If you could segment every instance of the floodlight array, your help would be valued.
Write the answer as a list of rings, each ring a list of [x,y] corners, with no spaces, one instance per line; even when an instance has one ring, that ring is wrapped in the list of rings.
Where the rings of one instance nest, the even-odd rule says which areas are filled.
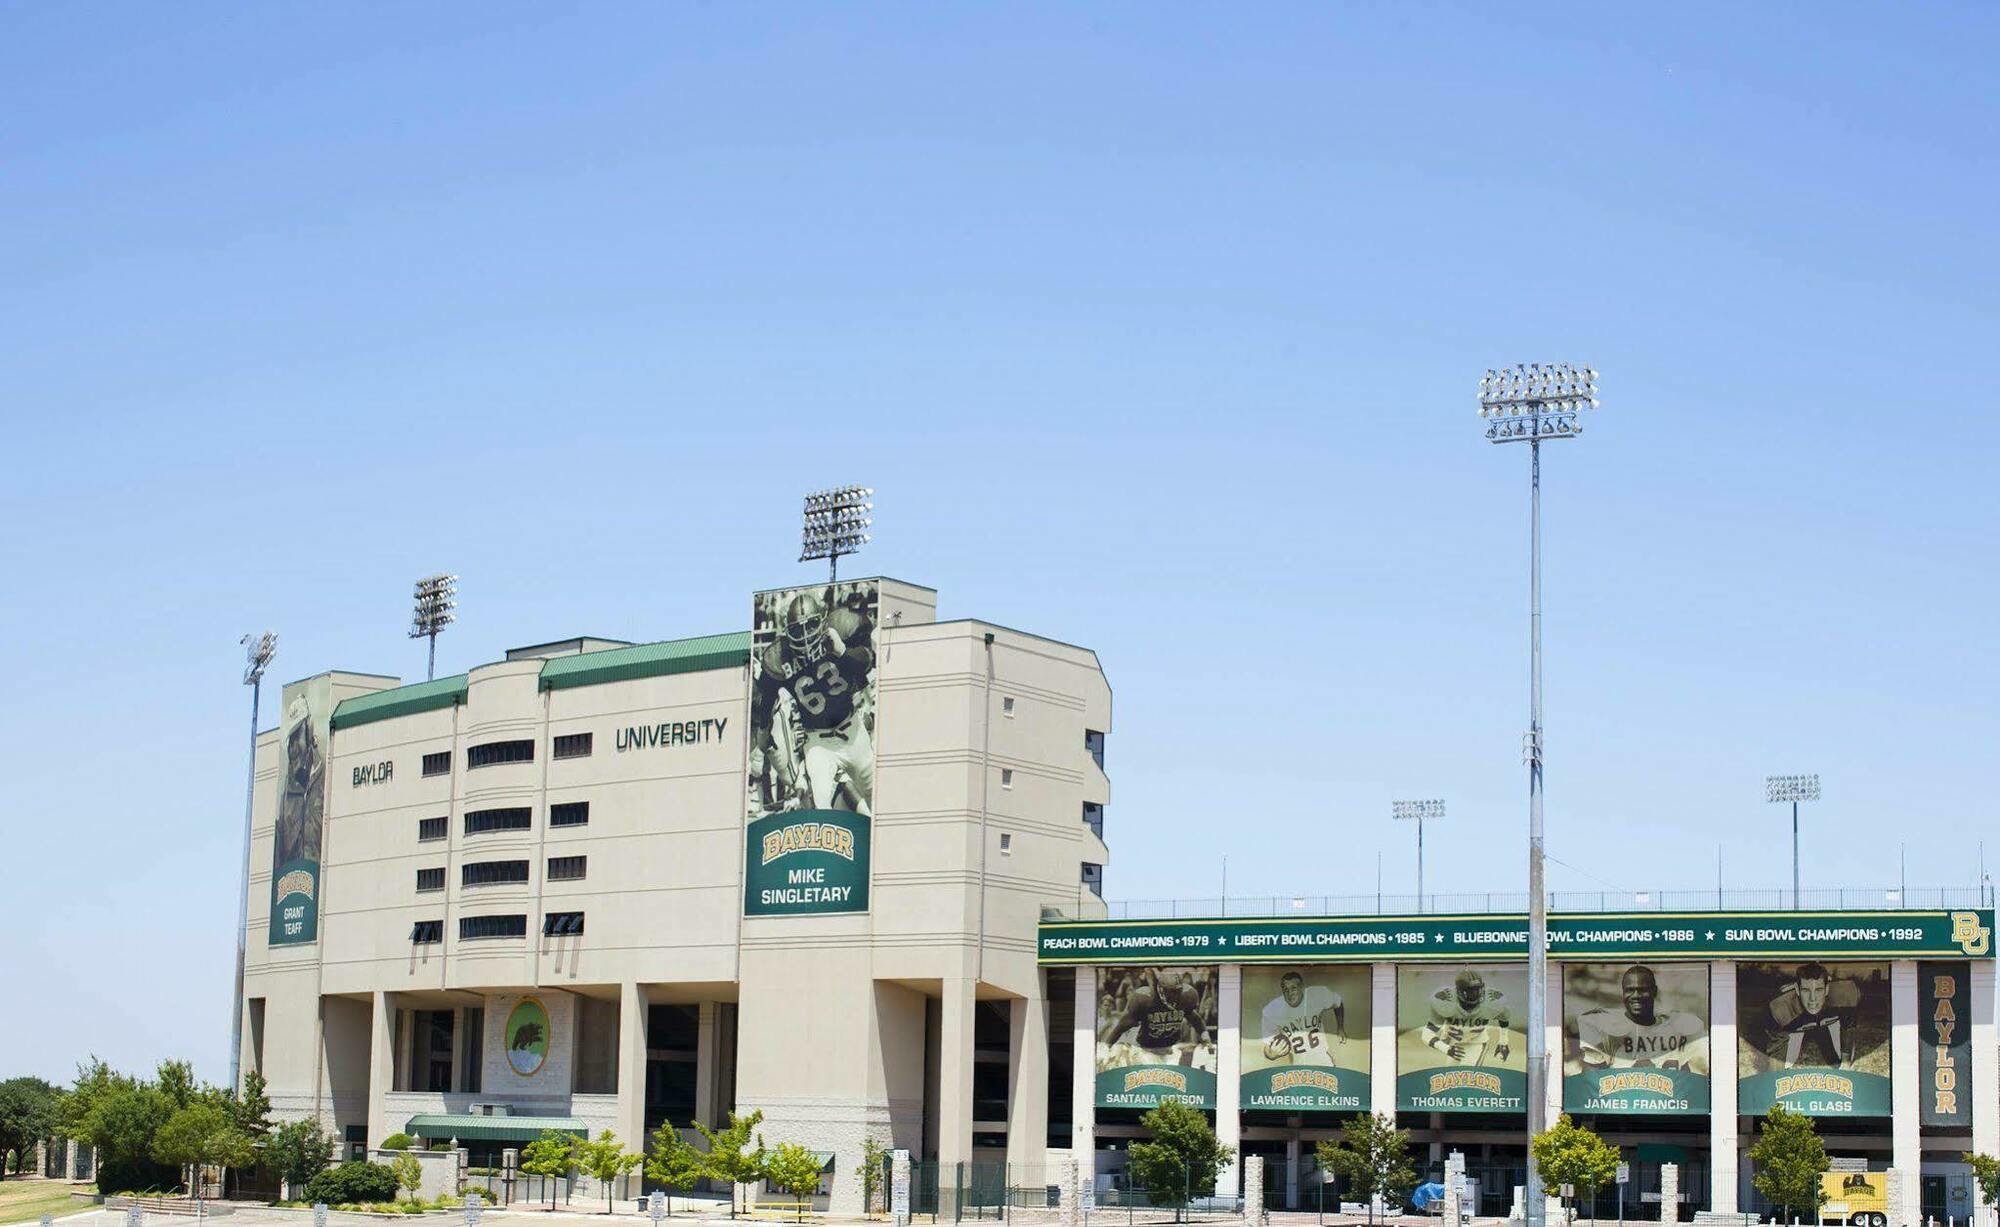
[[[455,599],[457,576],[450,574],[436,574],[419,579],[414,586],[414,606],[412,627],[408,635],[412,638],[434,636],[455,620]]]
[[[246,651],[246,666],[243,680],[245,685],[257,685],[274,656],[277,639],[276,633],[266,632],[259,636],[245,635],[239,641]]]
[[[1820,800],[1821,793],[1819,775],[1812,774],[1769,776],[1766,780],[1767,803],[1789,803]]]
[[[849,486],[809,493],[804,498],[801,561],[838,557],[854,553],[871,540],[868,531],[872,524],[872,487]]]
[[[1489,370],[1480,382],[1479,415],[1487,421],[1486,438],[1497,443],[1572,437],[1582,432],[1581,412],[1599,407],[1595,369],[1567,364],[1528,363],[1500,370]]]
[[[1445,814],[1445,803],[1441,798],[1415,801],[1392,801],[1392,815],[1395,820],[1433,820],[1442,819]]]

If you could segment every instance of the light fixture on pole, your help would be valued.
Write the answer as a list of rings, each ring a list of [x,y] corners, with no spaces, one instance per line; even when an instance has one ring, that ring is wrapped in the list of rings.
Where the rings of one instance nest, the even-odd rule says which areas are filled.
[[[1398,821],[1415,821],[1417,831],[1417,912],[1422,913],[1427,911],[1424,889],[1424,824],[1427,819],[1432,820],[1443,819],[1445,812],[1445,804],[1442,798],[1416,801],[1392,801],[1392,818]]]
[[[801,562],[822,558],[829,560],[829,582],[837,580],[837,561],[840,556],[853,554],[872,539],[867,532],[872,525],[872,487],[847,486],[810,493],[804,496]]]
[[[1485,437],[1493,443],[1527,442],[1531,450],[1530,579],[1531,597],[1531,685],[1529,729],[1524,739],[1524,757],[1529,773],[1529,917],[1526,1123],[1530,1143],[1547,1128],[1548,1051],[1546,1031],[1547,913],[1544,883],[1540,507],[1540,447],[1542,442],[1575,437],[1582,432],[1582,412],[1598,408],[1595,370],[1589,367],[1536,363],[1488,371],[1480,382],[1478,415],[1486,422]],[[1540,1172],[1529,1145],[1524,1208],[1525,1227],[1546,1227],[1546,1202]]]
[[[1793,878],[1793,906],[1796,911],[1801,905],[1799,806],[1800,801],[1817,801],[1821,798],[1819,776],[1815,774],[1766,776],[1767,803],[1790,803],[1792,812]]]
[[[434,680],[436,636],[447,626],[455,621],[455,600],[457,575],[441,573],[425,577],[415,582],[413,619],[409,637],[429,639],[427,680]]]
[[[247,653],[243,681],[253,692],[250,726],[250,760],[247,772],[245,811],[238,890],[238,918],[236,926],[234,990],[231,1009],[230,1089],[240,1090],[240,1064],[243,1019],[248,887],[255,772],[255,751],[261,694],[261,680],[275,653],[277,635],[267,632],[257,636],[245,635],[239,641]]]

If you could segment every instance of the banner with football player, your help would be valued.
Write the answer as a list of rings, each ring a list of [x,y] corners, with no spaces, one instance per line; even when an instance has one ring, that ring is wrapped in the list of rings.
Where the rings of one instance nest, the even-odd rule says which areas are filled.
[[[1706,964],[1564,963],[1562,1002],[1564,1029],[1563,1101],[1566,1112],[1705,1115],[1709,1109],[1709,971]]]
[[[1890,1116],[1891,1110],[1889,965],[1885,963],[1740,963],[1737,968],[1739,1043],[1739,1107],[1744,1115],[1764,1115],[1775,1102],[1813,1116]]]
[[[753,602],[747,802],[746,915],[783,915],[864,912],[868,909],[870,827],[875,769],[876,653],[873,635],[878,620],[879,584],[872,579],[756,593]]]
[[[282,691],[283,731],[278,747],[279,801],[274,827],[271,902],[267,936],[271,946],[310,943],[316,940],[321,857],[326,801],[326,771],[333,704],[331,677],[322,675],[287,685]]]
[[[1401,965],[1398,969],[1397,1016],[1398,1047],[1397,1108],[1403,1110],[1510,1113],[1526,1111],[1526,966],[1447,964]]]
[[[1240,1105],[1245,1110],[1365,1112],[1371,1108],[1370,1049],[1372,970],[1365,966],[1313,966],[1281,967],[1249,965],[1242,968]]]
[[[1170,1099],[1208,1110],[1216,1107],[1216,1088],[1218,1019],[1215,966],[1101,968],[1097,973],[1095,1102],[1098,1106],[1148,1109]]]

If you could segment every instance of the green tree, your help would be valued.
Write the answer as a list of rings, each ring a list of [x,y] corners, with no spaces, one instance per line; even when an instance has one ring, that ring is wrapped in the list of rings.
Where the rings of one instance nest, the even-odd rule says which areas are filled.
[[[662,1186],[668,1193],[666,1205],[667,1213],[671,1216],[673,1192],[690,1190],[706,1173],[705,1156],[682,1137],[671,1121],[663,1121],[652,1134],[644,1169],[647,1176]]]
[[[713,1130],[697,1120],[694,1125],[708,1143],[709,1149],[704,1158],[704,1171],[711,1178],[728,1183],[731,1188],[731,1218],[737,1214],[738,1187],[762,1179],[766,1151],[760,1134],[756,1136],[754,1149],[750,1149],[754,1131],[764,1118],[760,1109],[746,1115],[730,1113],[727,1126],[721,1130]]]
[[[406,1151],[400,1153],[388,1165],[395,1174],[398,1186],[410,1195],[411,1200],[415,1200],[415,1196],[422,1183],[423,1174],[421,1161],[413,1154]]]
[[[192,1102],[173,1113],[155,1132],[151,1142],[152,1157],[161,1163],[187,1169],[190,1195],[200,1198],[202,1169],[209,1167],[224,1169],[247,1166],[255,1160],[255,1152],[248,1138],[239,1131],[224,1109],[212,1103]]]
[[[792,1195],[798,1202],[798,1219],[802,1222],[810,1199],[817,1191],[820,1183],[822,1162],[813,1152],[796,1143],[783,1142],[765,1156],[764,1177],[768,1183]]]
[[[24,1168],[37,1142],[50,1138],[59,1128],[60,1101],[57,1089],[42,1079],[33,1077],[17,1077],[0,1083],[0,1178],[4,1178],[7,1169],[6,1158],[9,1151],[16,1152],[18,1166]]]
[[[1615,1182],[1620,1152],[1592,1132],[1575,1124],[1566,1113],[1555,1124],[1531,1141],[1532,1152],[1546,1187],[1559,1189],[1566,1185],[1574,1188],[1573,1198],[1563,1198],[1566,1207],[1573,1207],[1575,1198],[1590,1202],[1598,1189]]]
[[[597,1179],[604,1187],[607,1203],[607,1214],[612,1213],[613,1197],[613,1182],[637,1168],[643,1160],[643,1156],[636,1153],[628,1153],[613,1131],[605,1129],[596,1140],[580,1140],[574,1145],[578,1167]]]
[[[1408,1134],[1397,1127],[1391,1115],[1361,1115],[1346,1121],[1338,1138],[1321,1140],[1315,1148],[1320,1167],[1335,1173],[1345,1182],[1345,1191],[1357,1199],[1369,1202],[1371,1219],[1374,1199],[1378,1193],[1392,1207],[1400,1205],[1417,1183],[1416,1172],[1408,1154]]]
[[[170,1184],[177,1178],[172,1168],[156,1159],[152,1148],[155,1136],[177,1110],[172,1100],[153,1084],[114,1074],[90,1089],[88,1111],[71,1135],[97,1149],[98,1187],[106,1193],[146,1189]]]
[[[265,1160],[269,1167],[289,1185],[301,1188],[331,1164],[336,1148],[336,1139],[322,1127],[317,1118],[289,1122],[274,1129],[265,1150]]]
[[[864,1139],[863,1150],[857,1173],[862,1183],[864,1198],[864,1215],[871,1215],[876,1212],[876,1199],[884,1185],[884,1164],[891,1152],[872,1136]]]
[[[172,1060],[162,1060],[157,1068],[155,1080],[156,1087],[169,1101],[176,1111],[189,1106],[202,1096],[202,1090],[194,1078],[192,1064],[186,1061]]]
[[[548,1129],[536,1140],[530,1143],[520,1153],[520,1167],[523,1172],[543,1178],[549,1194],[549,1206],[552,1211],[555,1205],[555,1181],[569,1173],[576,1164],[577,1138]]]
[[[1776,1103],[1760,1126],[1758,1138],[1747,1153],[1754,1167],[1753,1186],[1769,1200],[1792,1213],[1795,1218],[1816,1219],[1824,1194],[1820,1178],[1830,1166],[1823,1142],[1817,1134],[1813,1118]]]
[[[274,1127],[270,1117],[271,1107],[265,1077],[253,1069],[245,1074],[241,1094],[229,1096],[229,1109],[232,1120],[236,1127],[261,1153],[268,1141]]]
[[[1169,1100],[1148,1111],[1139,1122],[1151,1135],[1147,1141],[1132,1144],[1127,1155],[1132,1180],[1146,1191],[1151,1204],[1176,1206],[1176,1222],[1190,1197],[1197,1193],[1205,1196],[1213,1192],[1219,1169],[1233,1158],[1234,1149],[1218,1142],[1205,1114],[1180,1102]]]
[[[1989,1155],[1966,1152],[1965,1159],[1972,1169],[1975,1182],[1984,1204],[1989,1207],[2000,1206],[2000,1158]]]

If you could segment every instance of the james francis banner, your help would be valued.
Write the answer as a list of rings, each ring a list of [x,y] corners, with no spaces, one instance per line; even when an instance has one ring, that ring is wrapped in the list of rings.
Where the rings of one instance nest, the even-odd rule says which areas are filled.
[[[868,908],[870,833],[875,765],[876,659],[873,637],[879,611],[879,585],[873,579],[757,593],[753,599],[749,763],[747,790],[745,914],[755,916],[865,912]]]
[[[1649,964],[1615,962],[1562,965],[1564,1040],[1563,1100],[1566,1112],[1601,1114],[1705,1115],[1709,1109],[1709,972],[1706,964]]]
[[[1398,967],[1398,1046],[1397,1109],[1452,1112],[1524,1112],[1526,1100],[1526,970],[1524,966],[1443,964]]]
[[[1889,974],[1887,963],[1745,963],[1738,967],[1739,1108],[1745,1115],[1762,1115],[1775,1103],[1815,1116],[1887,1116],[1891,1115]]]
[[[1242,973],[1240,1106],[1245,1110],[1366,1112],[1371,1106],[1370,1049],[1373,974],[1367,967],[1284,967],[1246,966]]]
[[[310,943],[316,941],[322,842],[326,801],[326,770],[333,703],[331,678],[323,675],[286,685],[282,693],[283,730],[279,748],[279,799],[274,831],[271,906],[267,942],[273,946]]]
[[[1216,968],[1212,967],[1142,968],[1102,968],[1097,974],[1095,1102],[1098,1106],[1147,1109],[1171,1099],[1209,1110],[1216,1106],[1217,1036]]]

